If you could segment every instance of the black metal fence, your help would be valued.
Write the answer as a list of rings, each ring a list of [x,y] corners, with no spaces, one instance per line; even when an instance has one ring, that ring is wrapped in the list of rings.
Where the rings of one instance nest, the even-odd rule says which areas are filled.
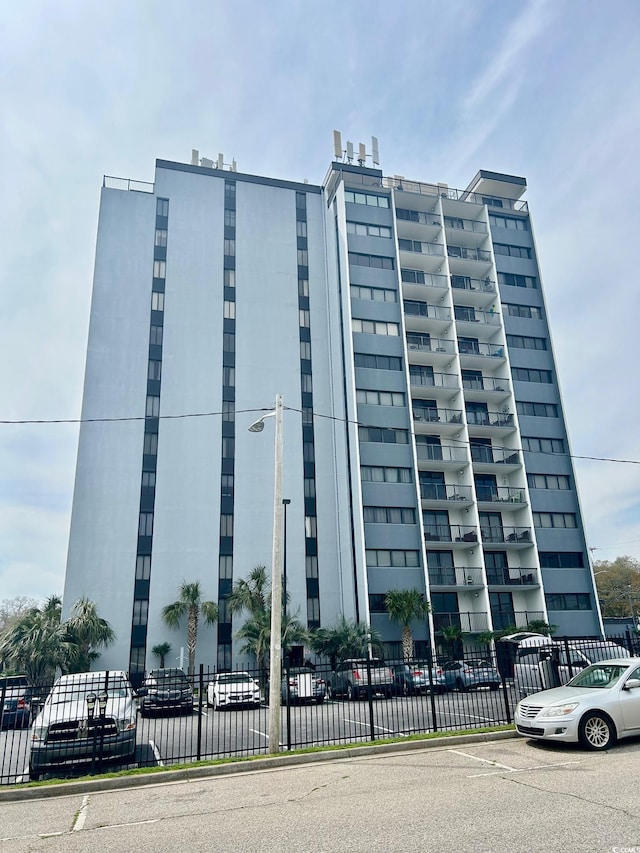
[[[0,785],[23,782],[33,778],[60,778],[134,767],[173,765],[200,760],[251,756],[269,753],[268,686],[260,672],[218,674],[201,668],[194,676],[166,689],[141,690],[136,697],[118,672],[74,676],[61,693],[60,685],[51,694],[47,686],[9,686],[0,681],[0,706],[3,710],[0,731]],[[440,731],[466,730],[512,723],[514,707],[520,697],[514,680],[515,644],[498,642],[492,647],[467,648],[459,660],[413,661],[410,666],[401,661],[385,662],[383,677],[370,662],[358,668],[318,666],[313,671],[285,670],[281,686],[281,750],[363,742]],[[571,652],[603,641],[567,639],[555,640],[554,647],[564,649],[569,663],[568,678],[578,666]],[[639,638],[631,634],[611,640],[633,654],[640,654]]]

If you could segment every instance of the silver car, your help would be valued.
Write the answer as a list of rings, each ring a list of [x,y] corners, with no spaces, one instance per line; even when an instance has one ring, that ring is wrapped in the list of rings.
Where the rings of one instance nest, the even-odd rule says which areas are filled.
[[[127,762],[134,757],[136,746],[137,707],[132,688],[125,673],[117,671],[72,674],[63,676],[58,679],[32,726],[29,777],[35,780],[44,769],[72,763],[86,763],[95,759],[123,757]]]
[[[462,692],[487,686],[492,692],[499,689],[501,682],[500,675],[495,667],[488,661],[481,659],[469,659],[471,660],[448,661],[442,665],[445,684],[451,689],[455,688]]]
[[[584,669],[564,686],[536,693],[519,702],[515,711],[514,720],[518,733],[529,738],[570,742],[578,742],[587,749],[602,750],[614,744],[617,739],[640,734],[640,657],[611,659],[593,664]]]

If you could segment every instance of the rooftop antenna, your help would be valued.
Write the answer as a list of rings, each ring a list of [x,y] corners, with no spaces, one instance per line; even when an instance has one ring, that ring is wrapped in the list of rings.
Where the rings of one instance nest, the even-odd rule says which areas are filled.
[[[196,149],[192,149],[191,160],[191,165],[198,166],[199,164],[199,151]]]
[[[223,154],[219,152],[218,157],[217,164],[217,168],[221,170],[224,168],[224,161]]]
[[[371,143],[372,141],[372,160],[374,165],[379,166],[379,157],[378,140],[376,136],[372,136]]]
[[[214,168],[214,163],[215,162],[210,159],[202,157],[200,161],[200,165],[203,167],[208,168]]]
[[[366,148],[363,143],[359,143],[359,147],[358,162],[361,167],[365,166],[366,158]]]
[[[354,150],[353,143],[349,141],[347,141],[346,155],[349,163],[350,164],[352,163],[354,156]]]
[[[337,130],[333,130],[334,148],[334,155],[336,159],[341,160],[343,155],[342,143],[341,136],[341,132]]]

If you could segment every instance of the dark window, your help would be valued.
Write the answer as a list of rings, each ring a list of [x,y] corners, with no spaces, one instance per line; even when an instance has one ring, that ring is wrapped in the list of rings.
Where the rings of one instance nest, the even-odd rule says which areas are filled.
[[[389,443],[408,444],[408,431],[400,429],[393,429],[378,427],[367,427],[361,426],[358,431],[360,441],[365,442]]]
[[[532,250],[529,248],[511,245],[494,243],[494,250],[495,254],[507,255],[508,256],[520,258],[531,259],[532,255]]]
[[[525,381],[551,384],[553,380],[552,372],[548,370],[542,370],[538,369],[513,367],[512,370],[513,379],[519,381]]]
[[[354,363],[355,367],[370,368],[380,370],[402,370],[402,358],[393,356],[373,355],[359,353],[354,353]]]
[[[536,277],[498,272],[498,284],[524,288],[537,289],[538,286]]]
[[[538,337],[507,334],[506,338],[507,344],[510,347],[534,350],[546,351],[548,347],[547,343],[547,339]]]
[[[381,256],[349,252],[348,255],[349,263],[353,265],[359,265],[373,268],[393,270],[395,267],[393,258]]]
[[[518,414],[524,416],[544,417],[555,418],[559,417],[559,412],[557,404],[542,403],[536,402],[516,401],[516,409]]]
[[[592,610],[591,596],[587,593],[573,593],[561,594],[558,593],[554,594],[545,594],[547,609],[551,611],[584,610]]]
[[[576,514],[572,513],[552,512],[534,512],[533,515],[534,526],[541,528],[577,528],[577,523]]]
[[[582,552],[539,552],[540,564],[542,568],[580,568],[584,567],[584,558]]]
[[[531,452],[535,452],[551,454],[565,454],[565,449],[564,440],[557,438],[542,438],[522,436],[521,438],[523,450]]]
[[[503,308],[508,314],[510,316],[532,319],[542,319],[543,315],[542,308],[534,306],[507,303],[503,303]]]

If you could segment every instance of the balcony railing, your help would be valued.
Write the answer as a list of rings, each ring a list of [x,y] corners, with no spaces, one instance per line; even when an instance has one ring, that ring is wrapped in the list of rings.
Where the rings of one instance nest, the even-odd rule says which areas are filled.
[[[441,388],[452,389],[459,388],[459,380],[457,374],[449,374],[437,372],[433,373],[429,371],[424,373],[411,369],[410,372],[410,384],[425,387]],[[412,369],[420,365],[411,365]]]
[[[442,244],[417,241],[402,238],[398,240],[399,250],[429,255],[440,256],[444,256],[444,247]]]
[[[407,336],[407,346],[409,350],[428,352],[433,352],[455,354],[455,346],[452,340],[433,338],[427,335],[420,335],[412,334]]]
[[[487,569],[487,581],[489,585],[533,585],[537,583],[537,572],[535,569],[509,568],[499,568]]]
[[[451,627],[460,628],[463,633],[480,633],[488,630],[489,622],[487,613],[455,612],[449,612],[447,613],[433,613],[433,619],[434,627],[436,634],[440,628]]]
[[[476,527],[471,525],[429,524],[425,523],[424,527],[425,531],[425,541],[430,542],[455,542],[478,543],[478,532]]]
[[[416,443],[416,450],[418,461],[433,461],[437,462],[441,461],[448,462],[465,463],[467,459],[465,449],[461,447],[442,446],[437,444],[424,444]]]
[[[431,586],[456,586],[483,585],[482,569],[475,567],[460,567],[428,569],[429,582]]]
[[[406,222],[422,224],[432,226],[440,226],[441,222],[440,217],[420,211],[401,209],[403,208],[396,208],[396,217],[401,222]]]
[[[521,464],[520,451],[508,448],[492,447],[481,445],[475,445],[471,444],[471,455],[472,461],[476,463],[495,464]]]
[[[468,425],[473,426],[508,427],[513,426],[513,414],[500,412],[466,411]]]
[[[525,490],[520,488],[496,486],[492,488],[481,484],[476,485],[477,500],[485,502],[514,503],[525,503]]]
[[[416,406],[414,400],[413,417],[416,422],[427,423],[462,424],[462,410],[425,407],[421,408]]]
[[[401,279],[404,283],[430,286],[442,289],[448,287],[448,281],[446,276],[433,273],[428,273],[421,270],[415,270],[404,268],[401,271]]]
[[[508,390],[508,380],[491,377],[462,377],[462,387],[467,390],[484,391],[493,391],[504,392]]]
[[[491,253],[487,250],[457,246],[447,246],[447,255],[451,258],[456,258],[474,261],[487,262],[491,263]]]
[[[435,306],[422,302],[408,300],[404,300],[404,312],[407,317],[421,317],[431,319],[447,321],[451,321],[451,311],[447,307]]]
[[[544,615],[542,611],[492,611],[492,622],[494,630],[501,630],[512,627],[524,628],[531,623],[544,620]]]
[[[462,485],[431,483],[420,483],[421,500],[451,501],[453,502],[464,501],[470,501],[472,498],[471,486]]]
[[[483,543],[532,543],[532,532],[530,527],[495,527],[485,526],[481,524],[481,532]]]
[[[487,233],[488,229],[485,222],[478,220],[464,219],[455,217],[445,216],[444,219],[445,228],[469,231],[483,233]]]
[[[458,339],[458,346],[460,355],[477,355],[495,358],[502,358],[505,354],[504,346],[476,341],[469,341]]]
[[[455,306],[454,311],[455,320],[458,322],[483,323],[481,324],[500,326],[500,320],[499,315],[492,311],[485,312],[472,307],[462,306]]]
[[[103,187],[108,188],[126,191],[133,191],[153,194],[154,190],[154,183],[138,181],[126,178],[122,178],[104,175],[103,178]]]
[[[491,293],[496,293],[496,287],[495,282],[490,279],[480,279],[459,275],[450,275],[452,289],[464,290],[472,292]]]

